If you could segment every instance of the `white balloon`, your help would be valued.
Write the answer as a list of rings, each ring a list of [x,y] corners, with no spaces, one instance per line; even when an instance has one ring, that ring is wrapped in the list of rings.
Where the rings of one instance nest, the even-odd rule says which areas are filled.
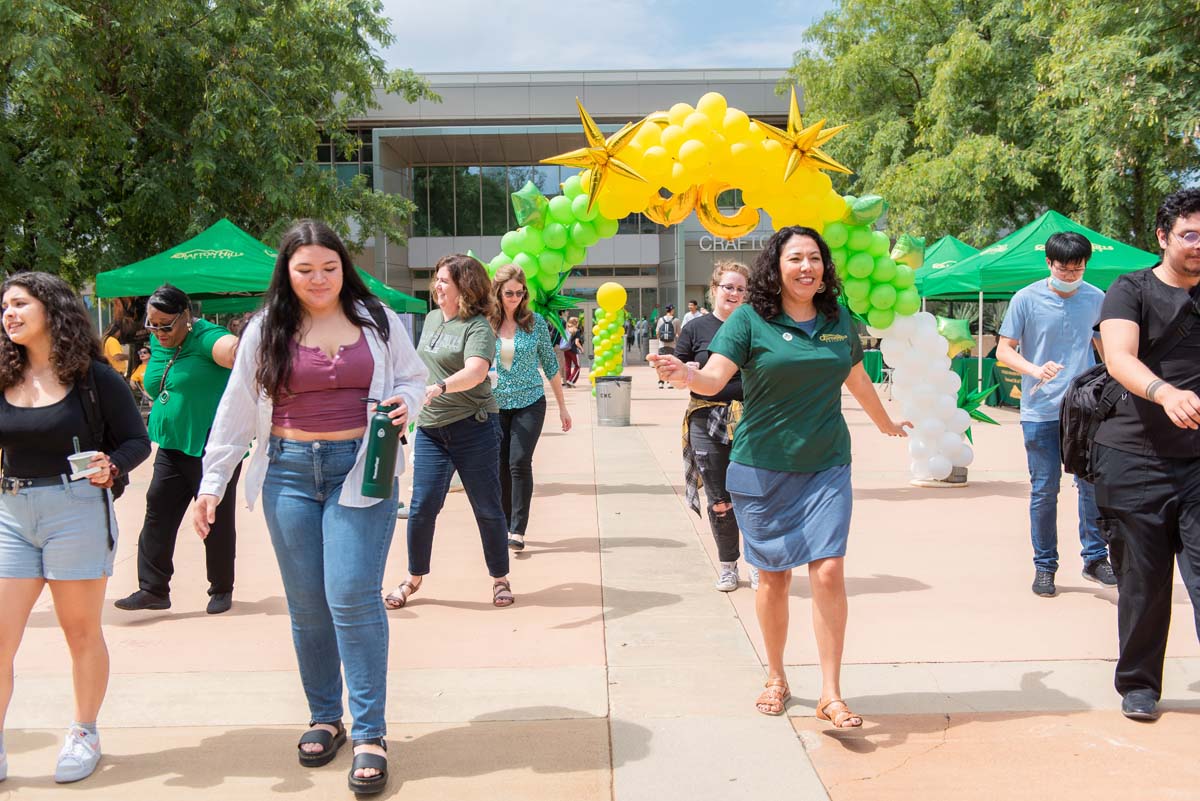
[[[935,452],[922,440],[910,437],[908,445],[908,450],[911,457],[915,460],[924,460],[929,458]]]
[[[957,454],[962,443],[961,434],[951,431],[946,431],[939,436],[938,443],[938,450],[941,454],[951,458]]]
[[[918,331],[932,331],[936,332],[937,328],[937,324],[936,317],[932,314],[928,312],[919,312],[913,315],[913,319]]]
[[[931,369],[939,374],[950,370],[951,364],[951,360],[946,354],[945,348],[943,348],[938,356],[934,357],[930,363]]]
[[[917,383],[912,390],[912,398],[924,406],[932,407],[938,395],[935,389],[927,383]]]
[[[889,329],[889,335],[901,339],[910,339],[917,330],[917,323],[914,317],[910,315],[908,316],[896,316],[891,327]]]
[[[943,392],[949,394],[957,395],[961,387],[962,381],[959,375],[951,371],[947,370],[938,375],[937,382],[938,388]]]
[[[880,350],[882,357],[887,364],[894,367],[902,359],[902,355],[905,349],[902,344],[898,341],[889,337],[880,343]]]
[[[919,479],[927,479],[932,478],[932,472],[930,468],[928,459],[914,459],[910,464],[910,474]]]
[[[916,420],[916,428],[926,435],[931,441],[938,437],[947,430],[945,424],[937,418],[928,417]]]
[[[968,413],[964,410],[957,408],[947,423],[948,430],[961,434],[965,432],[970,426],[972,421]]]
[[[971,446],[966,443],[961,443],[951,459],[952,463],[955,467],[968,467],[974,461],[974,452]]]
[[[948,424],[953,414],[957,409],[957,397],[946,394],[936,394],[932,408],[934,415],[940,420]]]
[[[879,339],[883,338],[886,334],[886,329],[881,329],[873,327],[874,326],[867,325],[866,328],[870,336]]]
[[[929,458],[927,463],[929,472],[931,477],[937,480],[943,480],[951,474],[953,467],[951,461],[944,456],[940,455],[936,455]]]

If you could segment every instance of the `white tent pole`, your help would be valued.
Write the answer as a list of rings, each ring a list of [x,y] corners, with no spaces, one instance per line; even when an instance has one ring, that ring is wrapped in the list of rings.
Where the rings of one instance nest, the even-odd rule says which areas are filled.
[[[979,294],[978,319],[977,327],[978,335],[978,358],[977,381],[977,392],[982,390],[983,377],[982,374],[984,357],[983,348],[983,304],[984,296],[981,290]]]

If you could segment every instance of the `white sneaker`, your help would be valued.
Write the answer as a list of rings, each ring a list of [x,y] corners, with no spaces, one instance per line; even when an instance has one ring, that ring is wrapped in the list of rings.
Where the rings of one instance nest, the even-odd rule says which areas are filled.
[[[99,737],[78,726],[72,726],[68,730],[63,747],[59,755],[55,773],[55,782],[60,783],[69,783],[79,781],[89,776],[94,772],[101,757],[101,751]]]
[[[736,590],[738,585],[738,576],[737,561],[733,562],[721,562],[719,576],[715,586],[717,590],[724,592],[730,592]]]
[[[750,586],[752,590],[757,590],[759,586],[759,569],[752,565],[748,565]]]
[[[0,782],[3,782],[7,777],[7,768],[8,770],[7,756],[5,752],[0,752]]]

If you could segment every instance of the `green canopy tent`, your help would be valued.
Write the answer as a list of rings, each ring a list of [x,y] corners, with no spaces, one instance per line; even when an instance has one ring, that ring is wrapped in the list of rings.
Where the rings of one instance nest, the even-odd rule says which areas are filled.
[[[97,298],[149,295],[165,283],[174,285],[202,304],[205,313],[236,313],[257,308],[269,284],[278,252],[253,237],[228,220],[222,219],[196,236],[164,252],[127,266],[98,274],[95,282]],[[393,289],[363,270],[357,269],[368,288],[398,313],[425,314],[428,306],[422,301]]]
[[[915,284],[919,292],[924,296],[923,287],[925,279],[935,271],[955,266],[959,262],[978,253],[978,249],[971,246],[950,235],[941,238],[925,249],[923,266],[915,272]]]
[[[982,343],[983,301],[988,300],[1007,300],[1023,287],[1049,276],[1044,249],[1045,242],[1053,233],[1076,232],[1088,239],[1094,250],[1088,265],[1084,280],[1105,291],[1119,275],[1154,265],[1158,260],[1158,256],[1101,235],[1052,210],[990,246],[950,267],[932,271],[925,277],[921,290],[923,299],[977,300],[979,305],[978,347],[980,364],[978,389],[982,388]]]

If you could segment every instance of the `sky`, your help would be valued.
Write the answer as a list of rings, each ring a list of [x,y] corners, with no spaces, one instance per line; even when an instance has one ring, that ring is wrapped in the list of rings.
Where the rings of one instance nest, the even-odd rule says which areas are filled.
[[[791,66],[794,51],[801,47],[804,29],[835,5],[835,0],[741,0],[735,3],[719,3],[709,0],[544,0],[383,0],[385,15],[391,19],[395,43],[382,53],[391,68],[408,67],[420,72],[686,68],[785,68]]]

